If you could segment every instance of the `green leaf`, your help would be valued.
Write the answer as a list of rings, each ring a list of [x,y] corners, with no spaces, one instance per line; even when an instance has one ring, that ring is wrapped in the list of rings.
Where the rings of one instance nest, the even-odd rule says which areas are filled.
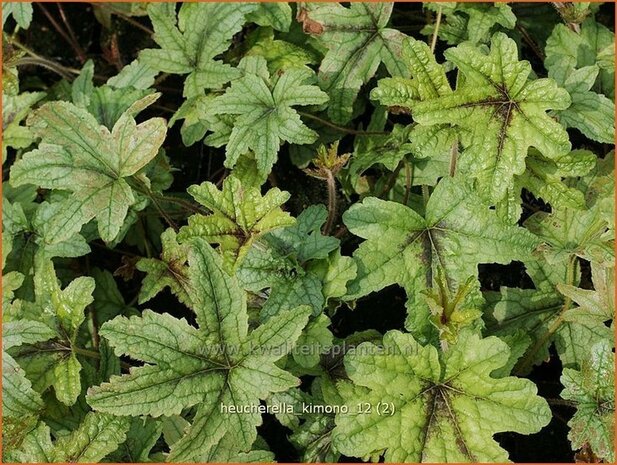
[[[282,211],[281,205],[289,199],[289,194],[276,188],[270,189],[263,197],[259,188],[254,186],[244,186],[238,178],[232,175],[225,179],[221,191],[214,183],[208,182],[188,187],[188,192],[202,205],[213,213],[209,215],[196,214],[189,217],[188,225],[181,229],[178,238],[182,243],[192,237],[200,237],[211,243],[219,244],[223,256],[226,269],[233,270],[239,266],[257,238],[270,231],[293,224],[294,220],[288,213]]]
[[[118,315],[130,316],[138,313],[137,309],[127,305],[120,291],[112,274],[108,271],[94,268],[92,275],[95,280],[96,284],[93,294],[94,299],[93,304],[95,318],[98,326]]]
[[[601,94],[591,91],[600,69],[594,65],[574,70],[561,85],[569,92],[572,103],[568,108],[557,113],[560,123],[566,127],[573,127],[581,131],[584,135],[593,140],[605,143],[612,143],[614,139],[615,127],[615,105],[610,99]]]
[[[120,89],[127,88],[132,88],[144,90],[154,85],[155,77],[158,72],[147,64],[143,63],[138,60],[135,60],[122,68],[118,74],[108,79],[106,84],[114,88]]]
[[[94,287],[94,280],[89,277],[78,277],[62,290],[56,275],[53,264],[50,260],[45,260],[39,266],[35,275],[35,302],[24,302],[26,318],[39,320],[41,324],[46,324],[53,335],[53,341],[15,352],[15,358],[24,368],[30,380],[40,376],[34,384],[36,390],[42,391],[51,385],[54,389],[57,399],[65,405],[74,405],[81,392],[81,381],[80,372],[82,367],[76,356],[78,332],[85,318],[84,309],[93,302],[92,294]],[[29,341],[23,341],[27,344],[33,344]],[[42,370],[37,376],[37,370]]]
[[[536,387],[531,381],[514,377],[493,378],[490,372],[503,366],[508,361],[509,353],[508,345],[494,337],[483,339],[469,333],[462,333],[458,343],[440,356],[434,346],[420,346],[411,335],[390,330],[383,338],[383,348],[366,342],[345,356],[345,366],[351,381],[339,385],[339,391],[350,412],[337,414],[333,440],[335,446],[344,454],[360,457],[377,457],[383,454],[386,462],[505,462],[509,456],[492,437],[495,433],[509,431],[525,434],[535,433],[549,422],[551,415],[547,402],[537,395]],[[371,406],[370,412],[366,412],[367,404]],[[390,410],[383,410],[386,404]],[[378,403],[382,410],[378,413]]]
[[[598,458],[610,462],[614,462],[614,410],[615,406],[614,393],[615,389],[614,380],[614,356],[611,344],[607,342],[602,342],[594,345],[590,348],[589,355],[583,364],[580,371],[565,368],[561,377],[561,382],[565,387],[561,394],[561,398],[573,401],[576,405],[577,411],[568,423],[571,429],[568,435],[574,449],[578,449],[587,444]]]
[[[594,92],[604,95],[609,98],[614,99],[614,61],[607,60],[607,55],[612,53],[610,48],[614,49],[614,33],[592,18],[588,18],[580,26],[580,33],[575,32],[563,24],[556,25],[546,43],[545,54],[546,52],[545,67],[549,71],[549,75],[561,85],[566,82],[575,69],[596,65],[601,69],[592,88]]]
[[[185,436],[173,445],[169,460],[184,461],[207,454],[226,434],[232,436],[236,451],[248,451],[257,436],[255,428],[262,421],[258,413],[221,412],[221,405],[240,405],[255,406],[271,392],[283,391],[298,384],[298,380],[273,364],[289,351],[307,322],[309,311],[302,307],[284,311],[249,333],[245,296],[236,279],[223,272],[221,257],[202,239],[192,239],[189,254],[189,276],[192,308],[196,312],[199,329],[190,326],[185,320],[145,310],[141,317],[118,317],[102,326],[101,333],[114,347],[118,355],[125,354],[146,363],[143,367],[132,368],[128,375],[111,377],[110,382],[90,389],[87,398],[93,409],[118,415],[174,415],[191,406],[198,406],[195,417]]]
[[[162,432],[163,426],[161,421],[148,418],[133,417],[130,422],[130,426],[126,434],[126,440],[111,457],[108,457],[111,461],[118,462],[128,461],[142,463],[151,461],[149,456],[152,449],[156,444]]]
[[[92,463],[99,462],[118,447],[125,440],[130,421],[126,418],[91,412],[85,418],[78,429],[67,435],[60,437],[53,445],[51,440],[49,427],[41,422],[38,427],[27,435],[19,455],[21,461],[28,463],[51,462]]]
[[[241,4],[209,3],[184,3],[181,7],[177,17],[175,11],[175,4],[152,4],[148,6],[148,13],[154,28],[154,39],[161,49],[143,49],[138,56],[140,62],[154,69],[168,73],[179,74],[188,74],[184,86],[184,96],[188,98],[201,94],[204,88],[210,89],[222,87],[225,83],[239,76],[238,71],[216,57],[227,50],[234,35],[240,31],[245,22],[245,15],[255,9],[255,5],[247,3]]]
[[[601,213],[601,208],[591,208],[584,211],[568,208],[555,210],[551,213],[541,212],[535,213],[525,221],[524,226],[545,242],[541,250],[549,263],[565,262],[569,258],[575,255],[587,260],[596,261],[601,264],[612,263],[614,259],[614,232],[608,231],[608,225]]]
[[[357,265],[357,278],[349,284],[346,299],[354,299],[382,289],[392,284],[397,284],[404,288],[408,297],[408,319],[406,325],[416,335],[422,334],[427,328],[429,308],[420,294],[423,290],[432,288],[440,267],[448,283],[461,285],[471,276],[476,276],[478,263],[508,263],[528,256],[539,243],[530,233],[519,227],[506,224],[477,196],[468,184],[452,178],[445,178],[437,185],[426,206],[426,213],[424,217],[404,205],[371,197],[351,207],[343,216],[343,220],[351,232],[365,240],[353,254]]]
[[[255,292],[270,288],[269,297],[261,309],[260,316],[264,321],[282,309],[297,305],[311,305],[314,315],[320,314],[325,301],[320,276],[311,270],[310,264],[327,258],[332,251],[338,248],[338,239],[320,234],[327,217],[327,209],[322,205],[314,205],[304,210],[298,217],[295,225],[269,233],[260,241],[263,245],[252,249],[238,272],[238,278],[245,289]]]
[[[18,450],[14,452],[17,461],[24,463],[50,463],[53,452],[53,445],[51,440],[49,427],[43,422],[39,422],[33,429],[27,432]]]
[[[583,323],[595,320],[602,323],[614,319],[615,311],[615,276],[614,269],[610,264],[607,266],[602,266],[592,262],[591,267],[592,270],[593,290],[582,289],[578,287],[561,283],[556,284],[558,291],[578,305],[577,308],[570,309],[565,313],[564,317],[567,321],[571,321]]]
[[[434,11],[442,10],[444,17],[438,31],[438,37],[451,45],[456,45],[467,40],[473,43],[486,42],[490,41],[491,33],[498,25],[508,29],[513,29],[517,20],[509,5],[502,3],[471,3],[460,2],[451,4],[425,3],[424,7]],[[434,35],[435,27],[432,23],[422,29],[421,33],[430,36]]]
[[[255,42],[244,56],[261,56],[267,61],[269,73],[272,75],[281,70],[285,70],[295,68],[304,68],[310,64],[316,64],[319,60],[315,53],[310,50],[289,42],[275,39],[273,30],[269,28],[259,28],[251,39]],[[280,3],[260,3],[260,5],[280,5]]]
[[[174,230],[170,228],[161,235],[162,250],[160,259],[150,258],[142,258],[137,262],[136,267],[139,270],[146,273],[146,277],[142,280],[142,285],[139,295],[138,303],[141,304],[151,299],[169,285],[172,292],[177,296],[178,300],[186,305],[190,305],[187,271],[186,263],[188,256],[188,246],[178,244]]]
[[[298,339],[296,348],[292,352],[295,361],[303,368],[312,368],[318,364],[321,356],[327,352],[333,344],[333,335],[329,328],[331,321],[326,315],[320,314],[309,322]]]
[[[45,324],[36,321],[23,320],[3,323],[2,330],[3,337],[2,344],[3,348],[2,357],[2,385],[3,417],[8,418],[18,418],[36,413],[44,407],[43,402],[39,394],[32,389],[31,383],[26,377],[24,371],[15,360],[7,351],[11,348],[26,344],[32,344],[45,341],[54,337],[56,333]]]
[[[305,126],[298,112],[291,107],[323,104],[328,100],[328,96],[316,86],[308,84],[313,72],[307,69],[290,69],[271,78],[266,70],[266,60],[258,56],[244,58],[240,65],[246,70],[244,76],[234,81],[224,94],[213,101],[210,110],[215,115],[236,115],[226,150],[225,166],[232,169],[240,156],[250,150],[254,152],[258,169],[263,174],[269,173],[276,160],[281,142],[287,142],[295,144],[309,144],[317,140],[317,133]]]
[[[534,365],[540,364],[550,357],[549,348],[554,343],[562,364],[567,367],[577,367],[585,357],[590,344],[594,341],[610,340],[612,332],[605,324],[605,320],[594,312],[589,314],[582,310],[570,308],[563,296],[556,290],[566,282],[572,282],[565,263],[547,263],[542,257],[537,261],[526,262],[527,270],[537,289],[522,289],[502,286],[499,293],[485,293],[488,304],[485,317],[488,333],[503,337],[522,331],[531,339],[531,344],[525,348],[524,356],[516,365],[515,372],[522,374],[528,373]],[[573,282],[578,282],[576,268]]]
[[[567,134],[563,128],[545,113],[549,109],[561,110],[568,107],[570,100],[566,91],[558,88],[551,79],[527,80],[532,68],[527,61],[518,61],[518,54],[515,42],[500,32],[492,37],[489,55],[483,53],[469,43],[464,43],[445,52],[445,57],[459,68],[459,86],[453,94],[411,104],[413,117],[420,125],[452,124],[460,128],[464,150],[459,156],[458,169],[462,174],[477,179],[479,192],[485,197],[494,202],[501,200],[513,183],[513,177],[524,172],[527,153],[530,146],[537,148],[545,158],[554,159],[570,151],[570,143]]]
[[[575,187],[571,187],[563,178],[570,178],[587,175],[595,166],[598,157],[593,153],[586,150],[574,150],[567,154],[552,160],[545,158],[535,149],[531,149],[526,159],[526,172],[514,178],[514,187],[508,191],[508,195],[495,206],[499,214],[513,223],[518,222],[522,213],[521,198],[523,188],[548,203],[554,208],[559,209],[570,208],[583,211],[586,207],[584,193]]]
[[[4,29],[5,23],[9,16],[12,16],[18,26],[24,29],[28,29],[32,20],[33,11],[32,2],[23,2],[2,2],[2,24]]]
[[[401,47],[405,35],[398,31],[387,27],[393,8],[393,3],[351,3],[349,8],[336,3],[331,4],[305,3],[299,8],[298,18],[303,24],[304,31],[314,36],[328,51],[320,65],[318,77],[319,86],[330,95],[330,104],[328,108],[328,114],[332,120],[338,123],[345,123],[352,118],[353,106],[361,87],[373,77],[382,61],[391,76],[406,76],[409,72],[407,66],[401,59]]]
[[[247,20],[255,23],[261,26],[269,26],[279,31],[288,32],[292,21],[292,10],[289,4],[281,2],[265,3],[257,3],[257,9],[247,14]]]
[[[94,218],[98,220],[98,229],[102,239],[109,243],[117,236],[127,215],[128,208],[137,201],[127,180],[154,158],[167,133],[163,118],[153,118],[137,125],[132,115],[133,109],[129,108],[116,123],[111,132],[101,125],[86,111],[68,103],[59,101],[46,104],[29,118],[29,123],[42,141],[39,148],[28,153],[11,167],[10,181],[13,186],[32,184],[45,188],[73,191],[73,195],[63,202],[63,207],[51,220],[49,226],[50,243],[56,243],[67,239],[80,230],[82,225]],[[152,97],[138,103],[146,105],[152,102]]]
[[[3,108],[2,112],[3,122],[3,138],[2,136],[3,164],[6,160],[6,149],[10,147],[17,149],[21,149],[29,147],[34,141],[34,136],[29,128],[20,125],[21,121],[27,116],[33,106],[46,95],[42,92],[23,92],[17,95],[13,95],[3,94]]]

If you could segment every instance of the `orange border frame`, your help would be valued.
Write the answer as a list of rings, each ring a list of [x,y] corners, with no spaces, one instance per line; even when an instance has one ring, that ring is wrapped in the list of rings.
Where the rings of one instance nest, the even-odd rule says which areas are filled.
[[[82,2],[67,0],[59,0],[60,3],[128,3],[128,0],[92,0],[89,2]],[[502,0],[495,0],[495,3],[550,3],[545,0],[514,0],[510,1]],[[243,3],[247,0],[182,0],[185,2],[214,2]],[[392,0],[396,3],[422,3],[422,0]],[[617,428],[615,428],[613,442],[613,448],[617,456]],[[3,70],[0,68],[0,108],[2,108],[2,74]],[[254,2],[261,2],[265,3],[272,2],[284,2],[289,3],[288,0],[251,0]],[[149,0],[149,3],[169,3],[174,2],[174,0]],[[350,0],[354,2],[364,1],[366,3],[374,3],[383,2],[383,0]],[[591,0],[592,3],[617,3],[617,0],[610,0],[607,2],[600,0]],[[3,422],[2,409],[2,405],[0,405],[0,431],[2,431]],[[0,441],[0,463],[12,463],[2,461],[3,446]],[[53,0],[39,0],[35,3],[59,3]],[[469,3],[480,3],[484,0],[462,0],[462,2]],[[317,0],[322,3],[336,2],[336,0]],[[133,463],[112,463],[109,465],[130,465]],[[0,62],[3,58],[3,50],[0,46]],[[2,141],[3,129],[0,124],[0,139]],[[617,148],[617,130],[614,136],[615,145]],[[616,341],[617,339],[617,326],[615,326],[614,335]],[[433,0],[433,2],[445,3],[447,0]],[[533,465],[545,465],[545,463],[538,462],[534,462]],[[166,463],[151,463],[151,465],[166,465]],[[0,220],[2,217],[2,206],[0,203]],[[614,192],[615,199],[617,200],[617,186]],[[0,324],[0,341],[2,338],[2,328]],[[617,242],[614,246],[615,253],[617,256]],[[2,13],[2,3],[0,0],[0,16]],[[617,408],[614,415],[617,424]],[[228,465],[233,462],[226,462],[219,465]],[[614,25],[617,31],[617,16]],[[617,357],[614,364],[617,372]],[[2,193],[2,185],[0,182],[0,196]],[[0,238],[0,253],[2,249],[2,242]],[[617,398],[617,384],[615,390],[615,398]],[[617,299],[617,288],[614,295],[616,301]],[[12,0],[16,2],[26,2],[23,0]],[[614,113],[617,120],[617,106]],[[617,221],[617,208],[614,214]],[[146,3],[146,0],[136,0],[140,2]],[[2,311],[0,308],[0,320],[1,322]],[[294,0],[290,2],[295,4],[298,0]],[[0,293],[2,289],[2,284],[0,281]],[[2,362],[0,359],[0,370],[2,367]],[[2,382],[0,379],[0,390],[2,387]],[[357,462],[358,465],[364,464],[362,462]],[[617,159],[614,166],[617,168]],[[617,74],[615,81],[617,85]],[[453,465],[464,465],[455,463]],[[327,465],[336,465],[327,463]],[[0,223],[0,231],[2,227]],[[0,391],[0,399],[2,395]]]

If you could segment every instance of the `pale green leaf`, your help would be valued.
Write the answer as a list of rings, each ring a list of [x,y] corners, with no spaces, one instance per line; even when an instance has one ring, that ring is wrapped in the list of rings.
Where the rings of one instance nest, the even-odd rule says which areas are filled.
[[[114,451],[125,440],[130,421],[126,418],[92,412],[87,415],[77,430],[66,436],[59,438],[55,444],[51,456],[53,462],[67,462],[86,463],[99,462],[108,454]]]
[[[583,364],[580,371],[565,368],[560,380],[565,387],[561,394],[564,399],[574,401],[576,405],[577,411],[568,423],[571,429],[568,435],[574,449],[578,449],[588,444],[593,452],[599,458],[610,462],[614,462],[614,411],[615,407],[614,392],[614,356],[611,344],[606,342],[594,344],[590,349],[588,357]]]
[[[148,65],[143,63],[138,60],[135,60],[122,68],[118,74],[108,79],[106,83],[108,85],[115,88],[132,88],[145,90],[152,86],[154,83],[157,71]]]
[[[234,81],[224,94],[213,101],[210,111],[219,115],[236,115],[226,150],[225,167],[233,168],[240,156],[250,150],[254,153],[260,173],[269,173],[276,160],[281,142],[287,142],[295,144],[308,144],[317,140],[317,134],[303,123],[298,112],[291,107],[322,104],[328,100],[328,96],[316,86],[306,83],[313,76],[309,69],[290,69],[272,78],[255,73],[251,68],[266,68],[266,60],[258,56],[246,57],[241,64],[246,70],[245,75]]]
[[[188,187],[188,192],[202,205],[213,213],[209,215],[196,214],[190,217],[188,225],[182,228],[179,234],[179,240],[183,242],[191,237],[200,237],[211,243],[219,244],[227,270],[233,270],[239,266],[257,238],[267,232],[293,224],[294,220],[288,213],[282,211],[281,205],[289,199],[289,194],[276,188],[271,189],[262,196],[258,186],[244,186],[238,178],[232,175],[225,179],[221,191],[214,183],[208,182]]]
[[[339,123],[345,123],[351,119],[353,112],[353,105],[361,88],[374,76],[381,62],[392,76],[406,76],[409,72],[407,66],[401,59],[401,48],[405,35],[397,30],[387,27],[393,8],[393,3],[351,3],[349,7],[334,3],[304,3],[299,10],[298,18],[303,24],[304,31],[314,36],[328,51],[320,65],[318,76],[319,84],[330,96],[330,103],[328,113],[332,120]]]
[[[188,247],[185,245],[179,245],[176,240],[176,235],[173,229],[168,229],[161,236],[162,250],[160,259],[150,258],[143,258],[138,261],[136,265],[137,269],[146,273],[139,295],[139,303],[141,304],[151,299],[169,285],[171,290],[183,304],[189,305],[189,298],[187,270],[185,265],[188,257]]]
[[[439,38],[454,46],[468,39],[471,43],[488,42],[491,36],[490,32],[498,26],[508,29],[513,29],[517,20],[510,6],[504,3],[474,3],[458,2],[453,4],[428,3],[424,6],[434,11],[442,10],[444,16],[438,31]],[[434,24],[429,24],[420,32],[431,37],[434,33],[435,29]]]
[[[530,146],[537,148],[546,158],[554,159],[570,151],[570,142],[564,129],[547,115],[546,111],[552,109],[558,110],[567,108],[570,103],[569,95],[550,79],[527,80],[532,67],[525,61],[518,61],[518,52],[514,41],[500,32],[492,37],[490,53],[486,55],[467,42],[445,52],[446,58],[457,66],[460,75],[466,77],[453,94],[412,104],[412,113],[415,120],[422,125],[454,124],[464,132],[462,140],[464,148],[458,159],[458,170],[466,175],[477,179],[479,191],[485,197],[495,202],[501,200],[512,185],[514,175],[522,174],[525,169],[525,159]]]
[[[11,167],[11,185],[33,184],[44,188],[68,190],[75,193],[63,203],[64,207],[51,220],[48,233],[51,243],[64,241],[79,231],[82,225],[94,218],[98,221],[99,232],[103,240],[110,242],[118,235],[126,217],[128,208],[136,202],[133,192],[126,179],[142,168],[156,155],[166,133],[164,120],[160,118],[151,119],[137,125],[129,109],[119,119],[111,132],[99,124],[90,113],[71,104],[57,101],[46,104],[29,119],[29,123],[42,141],[38,149],[30,152]]]
[[[320,230],[327,217],[327,209],[321,205],[314,205],[304,210],[298,217],[295,225],[269,233],[261,239],[262,246],[253,248],[248,254],[245,263],[238,269],[238,277],[244,288],[253,292],[258,292],[270,287],[269,298],[259,312],[263,321],[283,309],[299,305],[311,305],[314,315],[320,314],[325,301],[322,289],[322,281],[319,275],[311,270],[311,266],[319,260],[326,259],[333,250],[337,249],[339,242],[336,238],[322,235]]]
[[[128,375],[111,377],[110,382],[89,390],[88,401],[96,410],[121,415],[150,415],[154,416],[179,414],[186,407],[197,406],[195,418],[183,438],[174,443],[169,460],[185,461],[208,454],[226,434],[231,435],[238,452],[249,450],[256,437],[255,427],[262,421],[258,413],[223,413],[220,405],[256,405],[271,392],[283,391],[297,384],[296,378],[273,364],[290,350],[308,319],[309,309],[301,307],[284,311],[249,333],[245,297],[236,280],[223,271],[221,257],[202,239],[192,239],[189,254],[188,274],[192,293],[190,300],[197,317],[199,329],[168,315],[145,311],[142,316],[129,319],[119,317],[103,325],[101,332],[115,348],[117,354],[125,354],[145,362],[144,366],[132,369]]]
[[[351,232],[365,240],[353,254],[357,265],[357,277],[349,284],[346,299],[354,299],[382,289],[392,284],[397,284],[404,288],[409,300],[407,325],[417,336],[425,332],[429,313],[426,303],[420,296],[421,291],[432,287],[439,268],[443,271],[448,282],[462,284],[471,276],[476,276],[478,263],[508,263],[513,260],[521,260],[533,251],[539,243],[530,233],[519,227],[507,225],[473,191],[467,183],[447,177],[437,185],[426,206],[425,218],[404,205],[369,197],[362,202],[354,205],[343,215],[343,220]]]
[[[537,395],[537,389],[531,381],[514,377],[492,378],[491,373],[505,364],[509,356],[508,346],[497,338],[491,337],[485,339],[466,333],[446,352],[440,355],[433,346],[420,346],[411,335],[391,330],[384,337],[382,348],[366,342],[345,357],[345,366],[351,382],[339,385],[339,391],[349,409],[349,414],[337,414],[333,440],[335,445],[342,453],[358,457],[377,457],[384,454],[385,462],[506,462],[509,454],[492,438],[495,433],[509,431],[528,434],[537,432],[550,421],[551,413],[546,401]],[[358,409],[365,404],[372,406],[370,412],[361,413]],[[384,404],[389,406],[390,410],[384,410]],[[382,410],[376,411],[379,403]]]
[[[32,2],[18,1],[20,2],[2,2],[2,24],[4,28],[5,23],[9,16],[12,16],[18,26],[24,29],[28,29],[32,20],[33,11]]]
[[[219,88],[232,79],[238,77],[238,71],[216,57],[227,50],[234,35],[240,31],[245,21],[245,15],[255,9],[255,4],[195,3],[183,3],[177,17],[175,11],[175,4],[152,4],[148,6],[148,13],[154,28],[154,39],[161,49],[146,49],[141,51],[139,57],[140,62],[156,70],[176,74],[188,74],[184,86],[184,97],[193,97],[201,94],[204,88]]]

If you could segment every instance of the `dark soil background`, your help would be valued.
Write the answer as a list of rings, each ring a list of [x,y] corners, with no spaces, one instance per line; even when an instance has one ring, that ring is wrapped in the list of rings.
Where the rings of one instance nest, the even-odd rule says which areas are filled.
[[[58,28],[67,31],[63,16],[70,25],[84,56],[95,61],[95,84],[99,85],[135,58],[140,49],[156,46],[145,29],[152,28],[147,17],[123,18],[113,15],[110,28],[103,27],[96,19],[91,3],[34,3],[34,17],[29,30],[20,32],[20,41],[39,55],[67,67],[80,69],[83,64],[78,52],[60,35]],[[552,406],[554,418],[541,432],[528,436],[511,433],[498,434],[496,438],[509,452],[513,462],[573,462],[574,456],[567,439],[567,422],[574,411],[566,406]],[[405,294],[398,286],[391,287],[360,300],[353,311],[345,307],[339,309],[333,319],[333,330],[339,338],[360,330],[376,329],[382,333],[391,329],[402,329],[405,318]],[[164,146],[174,168],[174,182],[170,192],[183,197],[188,186],[208,180],[216,182],[224,176],[223,151],[197,143],[190,147],[183,146],[178,125],[170,128]],[[269,182],[293,194],[287,205],[294,217],[308,205],[327,201],[325,189],[321,183],[307,176],[292,163],[284,147]],[[524,25],[542,50],[550,29],[542,25],[561,21],[550,4],[512,4],[519,25]],[[521,263],[507,265],[480,265],[480,279],[485,290],[497,290],[503,285],[528,288],[533,286]],[[285,462],[299,461],[299,455],[286,438],[291,431],[280,425],[272,416],[266,415],[259,432],[275,452],[277,460]],[[395,6],[392,22],[394,27],[414,37],[422,37],[418,31],[432,18],[419,3],[400,3]],[[164,94],[159,102],[144,113],[143,117],[162,116],[169,118],[182,102],[183,77],[170,76],[156,86]],[[529,377],[537,384],[541,396],[557,399],[563,387],[559,382],[562,367],[556,355],[549,362],[535,368]],[[94,247],[83,266],[116,270],[133,254],[139,254],[138,250],[123,243],[113,254],[101,244]],[[40,66],[20,66],[21,90],[49,89],[61,78],[55,73]],[[194,315],[166,291],[147,303],[148,308],[169,312],[192,321]],[[521,44],[522,58],[529,60],[537,74],[545,73],[542,62],[532,45],[525,41],[518,28],[510,34]],[[128,282],[117,277],[117,283],[128,303],[137,295],[142,277],[138,271]],[[575,130],[569,130],[573,146],[585,146],[599,153],[607,153],[607,147],[591,143]],[[614,3],[605,3],[596,18],[612,30],[614,22]],[[547,205],[528,194],[526,216],[537,210],[550,210]],[[350,254],[358,244],[355,238],[343,235],[343,253]],[[341,142],[340,151],[352,151],[353,137],[347,136]],[[445,44],[438,41],[437,56],[441,62]],[[370,108],[359,120],[365,126],[370,115]],[[338,211],[345,211],[348,201],[343,201]],[[3,173],[3,181],[7,178],[8,160]],[[13,27],[11,19],[6,25],[9,32]],[[12,51],[5,46],[4,53]],[[374,81],[364,88],[373,87]]]

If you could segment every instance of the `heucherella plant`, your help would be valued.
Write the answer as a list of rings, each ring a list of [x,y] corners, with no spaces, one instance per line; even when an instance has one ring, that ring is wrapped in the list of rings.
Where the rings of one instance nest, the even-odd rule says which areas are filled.
[[[2,460],[15,463],[135,463],[554,462],[614,462],[615,165],[614,7],[612,3],[329,2],[257,2],[51,3],[3,2],[2,337]]]

